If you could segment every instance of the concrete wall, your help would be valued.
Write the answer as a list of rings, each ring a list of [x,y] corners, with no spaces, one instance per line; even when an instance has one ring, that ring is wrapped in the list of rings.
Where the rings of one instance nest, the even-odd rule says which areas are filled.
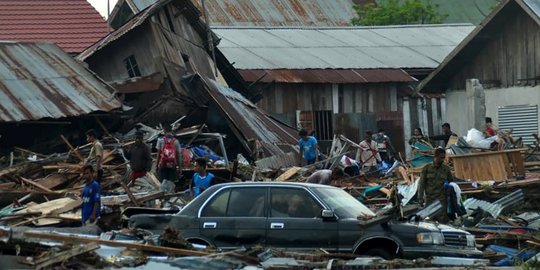
[[[540,86],[536,86],[534,87],[518,87],[485,89],[486,109],[486,116],[491,117],[495,125],[498,125],[498,108],[500,107],[514,105],[540,105]],[[472,118],[469,114],[467,98],[465,90],[449,90],[446,94],[446,98],[447,122],[451,124],[453,131],[462,136],[466,135],[466,133],[473,125]]]

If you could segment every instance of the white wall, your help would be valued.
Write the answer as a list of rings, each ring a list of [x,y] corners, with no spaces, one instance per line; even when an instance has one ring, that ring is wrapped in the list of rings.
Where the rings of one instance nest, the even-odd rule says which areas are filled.
[[[500,88],[485,89],[486,104],[486,117],[492,117],[493,123],[498,124],[498,108],[500,107],[514,105],[540,105],[540,86],[533,87],[522,87]],[[473,123],[472,116],[469,116],[467,105],[468,104],[465,90],[450,90],[446,92],[446,111],[447,119],[442,120],[451,124],[452,130],[462,136],[464,136],[469,129],[473,127]]]

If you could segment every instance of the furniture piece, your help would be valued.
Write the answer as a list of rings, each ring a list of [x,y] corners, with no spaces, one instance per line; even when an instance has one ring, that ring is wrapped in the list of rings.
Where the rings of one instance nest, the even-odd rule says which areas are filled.
[[[458,155],[450,155],[449,158],[452,159],[454,165],[455,177],[459,179],[481,181],[502,181],[525,176],[525,171],[523,158],[521,152],[527,149],[508,149],[510,150],[496,151],[490,151],[473,153]]]

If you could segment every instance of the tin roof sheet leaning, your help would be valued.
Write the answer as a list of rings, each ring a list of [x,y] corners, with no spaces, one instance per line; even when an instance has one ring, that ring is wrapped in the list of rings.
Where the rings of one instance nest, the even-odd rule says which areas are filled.
[[[120,107],[121,103],[114,97],[112,88],[106,84],[54,44],[44,43],[30,43],[0,42],[0,122],[15,122],[27,120],[37,120],[43,118],[58,118],[82,115],[97,111],[110,111]]]
[[[240,70],[253,69],[371,69],[392,68],[396,69],[415,68],[436,68],[451,51],[475,28],[472,24],[442,24],[435,25],[386,26],[370,27],[282,28],[235,27],[219,27],[213,26],[212,30],[222,39],[218,47],[235,67]]]

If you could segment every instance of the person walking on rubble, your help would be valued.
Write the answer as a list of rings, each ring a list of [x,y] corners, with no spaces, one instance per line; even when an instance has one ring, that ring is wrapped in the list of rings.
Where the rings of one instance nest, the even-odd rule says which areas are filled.
[[[103,171],[102,167],[103,157],[103,146],[99,140],[97,139],[97,135],[94,129],[89,129],[86,133],[87,142],[92,144],[92,146],[89,155],[85,160],[84,165],[95,164],[95,169],[97,173],[96,181],[101,182],[103,177]]]
[[[442,126],[442,128],[443,134],[430,137],[428,138],[435,141],[444,141],[444,147],[446,147],[451,136],[458,136],[457,134],[452,131],[449,123],[444,123]]]
[[[447,165],[443,164],[446,156],[445,150],[441,148],[437,148],[434,152],[434,159],[432,164],[426,165],[422,171],[418,189],[418,200],[421,207],[425,206],[426,204],[430,204],[437,200],[439,200],[442,206],[443,213],[436,218],[436,220],[442,223],[446,223],[450,220],[446,214],[448,204],[445,189],[445,183],[449,183],[454,181],[451,170]]]
[[[376,170],[377,163],[382,161],[379,152],[378,152],[376,143],[372,139],[372,132],[368,130],[365,135],[365,140],[359,143],[359,149],[360,159],[362,162],[362,168],[364,169],[368,168],[369,172]]]
[[[83,173],[82,177],[85,181],[85,185],[82,191],[82,202],[81,206],[82,222],[83,225],[92,224],[96,223],[100,216],[101,201],[100,192],[100,185],[98,181],[94,177],[94,168],[90,165],[85,165],[83,168]]]
[[[130,161],[131,175],[130,173],[131,184],[129,185],[133,186],[135,182],[138,178],[146,176],[147,172],[151,170],[152,164],[152,160],[150,148],[144,143],[143,139],[144,135],[142,131],[138,130],[135,136],[135,142],[127,152],[127,157]]]
[[[176,139],[173,134],[170,126],[166,125],[163,129],[164,133],[163,137],[159,138],[156,145],[158,152],[156,166],[161,181],[168,180],[173,182],[177,182],[179,178],[178,172],[182,170],[180,166],[182,160],[180,143]]]
[[[207,167],[207,163],[206,159],[202,158],[197,158],[195,166],[195,173],[193,176],[192,184],[190,185],[190,189],[195,197],[199,196],[202,192],[212,185],[212,181],[214,177],[213,174],[206,171]]]
[[[415,127],[417,128],[414,128],[413,134],[411,138],[408,142],[410,146],[414,146],[416,143],[420,143],[428,145],[431,145],[429,141],[429,138],[423,134],[422,129],[419,127]]]
[[[313,136],[308,136],[308,132],[303,129],[299,131],[299,136],[301,137],[298,142],[298,143],[300,150],[300,157],[304,159],[305,160],[307,165],[314,164],[314,163],[319,161],[319,148],[317,139]]]
[[[394,153],[394,149],[391,143],[390,138],[386,135],[384,130],[383,129],[379,129],[377,134],[374,136],[373,140],[376,142],[377,148],[382,160],[390,164],[393,158]]]

